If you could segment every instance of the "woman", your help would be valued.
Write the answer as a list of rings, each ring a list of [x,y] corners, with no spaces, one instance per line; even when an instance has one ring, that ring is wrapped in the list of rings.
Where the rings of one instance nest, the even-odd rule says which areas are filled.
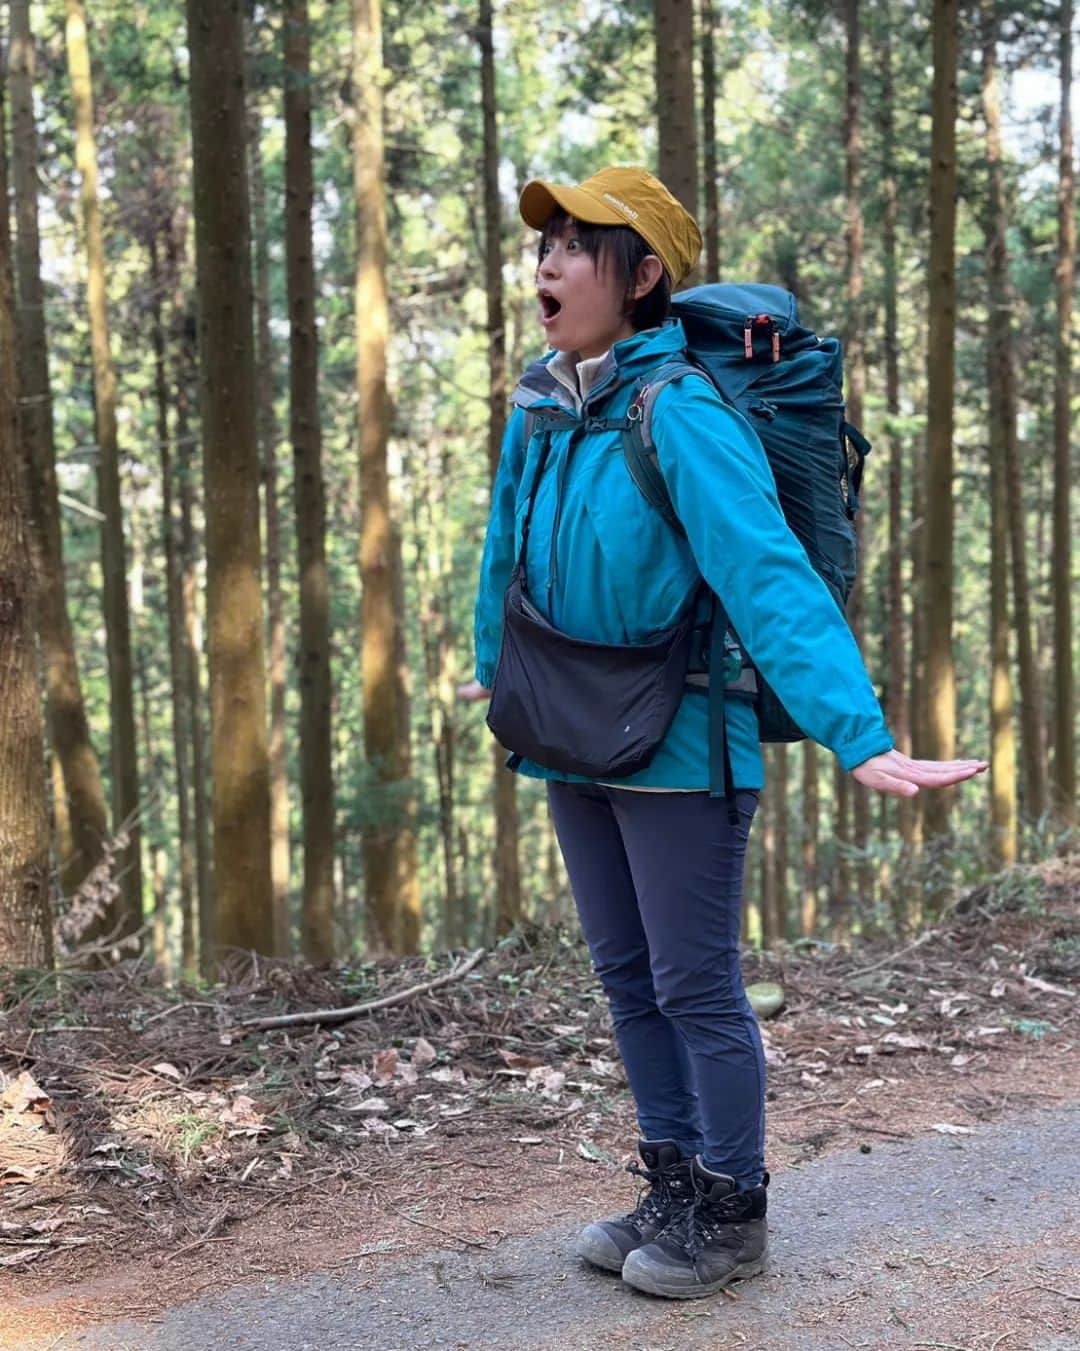
[[[856,646],[832,597],[785,522],[763,448],[751,426],[703,379],[680,379],[662,387],[652,411],[652,439],[681,530],[672,528],[643,496],[629,474],[619,431],[641,377],[685,354],[685,333],[670,313],[670,293],[695,266],[702,241],[696,222],[655,177],[638,168],[609,168],[573,188],[533,180],[522,192],[520,214],[541,233],[536,279],[542,326],[552,351],[527,371],[517,389],[493,492],[477,602],[475,679],[459,691],[469,701],[490,698],[503,636],[503,598],[517,562],[530,602],[556,632],[597,644],[644,645],[676,625],[704,578],[754,663],[804,732],[832,750],[858,783],[899,797],[960,782],[986,769],[984,761],[917,762],[896,751]],[[743,861],[763,772],[754,707],[744,700],[725,700],[724,720],[734,801],[710,794],[708,700],[688,687],[661,742],[645,767],[621,777],[583,776],[513,756],[516,771],[547,780],[552,815],[594,967],[609,999],[616,1036],[636,1106],[647,1191],[631,1215],[588,1225],[578,1242],[579,1254],[648,1293],[675,1298],[701,1297],[762,1270],[766,1251],[765,1064],[760,1034],[742,985],[738,949]]]

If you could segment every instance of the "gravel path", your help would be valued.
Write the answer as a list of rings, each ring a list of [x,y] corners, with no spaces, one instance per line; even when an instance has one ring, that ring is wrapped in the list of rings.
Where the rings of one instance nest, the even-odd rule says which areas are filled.
[[[30,1351],[226,1351],[422,1351],[426,1348],[585,1351],[672,1351],[700,1347],[718,1351],[830,1351],[834,1348],[952,1347],[958,1351],[1080,1351],[1080,1102],[980,1127],[968,1136],[939,1135],[828,1156],[774,1178],[770,1191],[771,1259],[765,1275],[733,1287],[734,1296],[674,1305],[636,1294],[614,1278],[585,1269],[569,1252],[573,1226],[500,1243],[491,1250],[431,1251],[418,1258],[366,1260],[361,1269],[241,1288],[174,1308],[155,1326],[120,1321],[25,1347]]]

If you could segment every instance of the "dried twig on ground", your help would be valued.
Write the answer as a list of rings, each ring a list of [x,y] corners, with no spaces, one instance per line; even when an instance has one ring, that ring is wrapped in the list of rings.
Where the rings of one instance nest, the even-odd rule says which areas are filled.
[[[487,954],[487,949],[479,948],[449,971],[428,981],[399,992],[356,1005],[246,1020],[228,1030],[234,1034],[243,1034],[251,1031],[282,1027],[347,1021],[365,1013],[403,1003],[421,994],[427,993],[461,979],[479,964]]]

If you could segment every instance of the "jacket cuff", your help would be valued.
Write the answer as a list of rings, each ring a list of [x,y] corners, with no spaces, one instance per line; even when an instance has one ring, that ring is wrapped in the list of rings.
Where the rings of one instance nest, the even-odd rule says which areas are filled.
[[[477,663],[474,674],[476,679],[484,688],[489,689],[493,687],[495,675],[495,664]]]
[[[849,771],[875,755],[882,754],[892,749],[895,743],[887,729],[879,728],[858,738],[837,749],[836,753],[843,771]]]

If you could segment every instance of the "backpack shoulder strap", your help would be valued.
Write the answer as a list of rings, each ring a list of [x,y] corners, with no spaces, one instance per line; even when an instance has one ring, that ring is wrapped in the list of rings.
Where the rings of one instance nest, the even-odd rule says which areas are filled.
[[[660,469],[655,445],[651,432],[652,413],[657,397],[663,388],[689,374],[708,380],[708,374],[688,362],[674,361],[662,366],[639,383],[627,414],[629,425],[623,434],[623,448],[628,470],[639,491],[677,533],[685,533],[673,506],[667,486]]]

